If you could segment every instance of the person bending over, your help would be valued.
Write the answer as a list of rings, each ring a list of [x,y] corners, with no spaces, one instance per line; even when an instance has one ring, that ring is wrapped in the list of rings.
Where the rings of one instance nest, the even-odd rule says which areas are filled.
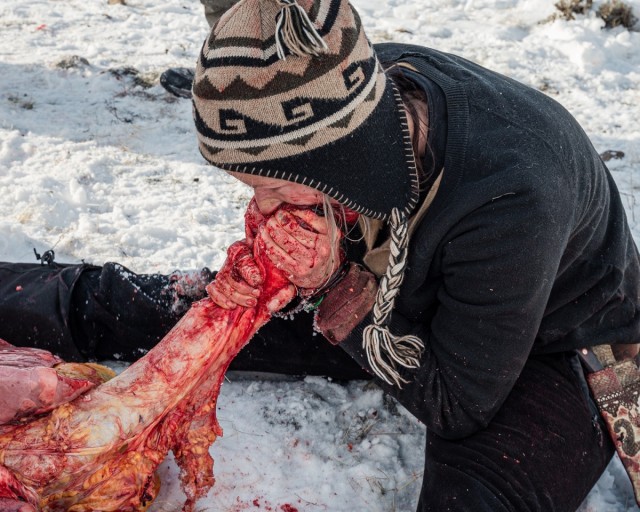
[[[250,360],[248,367],[314,372],[322,359],[327,373],[347,368],[364,371],[426,426],[425,467],[418,511],[575,511],[605,469],[614,451],[588,390],[577,350],[608,343],[620,354],[635,354],[640,333],[638,255],[613,178],[579,125],[565,109],[546,95],[458,56],[425,47],[390,43],[370,45],[356,10],[345,0],[242,0],[213,27],[199,55],[193,86],[194,119],[201,153],[207,161],[254,188],[254,206],[268,218],[263,228],[269,256],[299,289],[303,301],[310,302],[305,290],[315,290],[310,312],[299,312],[292,324],[276,318],[264,329],[285,326],[266,342],[263,360]],[[225,308],[250,306],[261,291],[259,281],[245,282],[240,271],[219,274],[200,291]],[[82,343],[81,356],[106,355],[116,347],[102,341]],[[72,327],[82,334],[84,318],[71,299]],[[333,226],[330,212],[337,211],[346,221]],[[298,351],[288,355],[280,349],[297,345]],[[287,338],[288,326],[296,325],[293,340]],[[287,211],[286,204],[301,207],[297,213]],[[263,341],[249,343],[246,354]]]

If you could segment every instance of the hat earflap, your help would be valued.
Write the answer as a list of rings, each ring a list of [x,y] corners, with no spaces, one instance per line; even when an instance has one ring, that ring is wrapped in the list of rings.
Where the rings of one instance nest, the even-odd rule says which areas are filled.
[[[286,50],[293,54],[298,56],[311,55],[317,56],[322,51],[326,50],[328,46],[309,19],[307,14],[301,6],[294,0],[277,0],[277,3],[282,7],[276,18],[276,26],[275,37],[277,54],[280,59],[286,60]]]
[[[375,374],[389,384],[401,387],[401,383],[408,383],[398,373],[397,364],[409,368],[416,368],[420,366],[420,358],[425,346],[419,337],[413,335],[395,336],[390,332],[388,327],[396,297],[402,283],[407,262],[409,237],[407,219],[396,207],[391,212],[390,223],[391,239],[389,261],[385,274],[381,278],[372,313],[373,317],[373,323],[365,328],[363,334],[363,345],[370,365]]]

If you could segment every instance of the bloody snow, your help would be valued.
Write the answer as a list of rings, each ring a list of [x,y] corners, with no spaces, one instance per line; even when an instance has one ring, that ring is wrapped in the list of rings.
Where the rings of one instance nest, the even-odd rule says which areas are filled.
[[[193,67],[208,29],[198,0],[133,0],[111,4],[105,0],[0,0],[0,261],[35,262],[33,250],[55,249],[58,261],[71,263],[116,261],[136,272],[163,272],[221,268],[228,247],[243,236],[242,216],[252,193],[248,188],[207,164],[198,153],[190,101],[174,98],[159,86],[158,75],[171,66]],[[218,419],[226,434],[209,448],[215,462],[216,484],[196,505],[199,512],[278,511],[290,505],[300,512],[332,511],[413,512],[420,491],[426,431],[422,425],[371,382],[335,382],[318,376],[295,380],[279,375],[228,373],[218,400]],[[568,19],[557,16],[556,0],[353,0],[372,43],[391,41],[423,45],[454,53],[512,77],[555,98],[577,118],[608,165],[621,192],[634,237],[640,243],[640,123],[640,31],[621,28],[607,29],[596,13],[603,0],[594,0],[593,7]],[[625,471],[616,457],[580,508],[580,512],[629,512],[637,509]],[[149,512],[176,512],[184,501],[177,464],[171,454],[158,468],[163,484]],[[637,17],[640,13],[640,0],[626,0]],[[119,372],[128,366],[113,360],[107,364]]]

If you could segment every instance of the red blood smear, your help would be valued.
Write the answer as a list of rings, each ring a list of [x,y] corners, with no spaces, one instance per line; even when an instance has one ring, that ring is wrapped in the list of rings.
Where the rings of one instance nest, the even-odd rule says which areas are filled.
[[[174,452],[176,462],[181,469],[181,483],[187,499],[182,511],[194,512],[196,500],[205,495],[213,483],[212,460],[208,450],[215,437],[222,434],[216,419],[216,400],[228,364],[260,326],[267,322],[274,311],[281,309],[294,297],[295,288],[267,256],[264,240],[259,236],[257,226],[266,220],[250,207],[246,216],[246,233],[254,235],[253,256],[263,278],[261,295],[255,307],[224,310],[208,299],[197,302],[155,348],[115,378],[66,405],[63,417],[45,416],[6,432],[0,431],[0,469],[5,469],[5,482],[18,482],[14,475],[20,475],[20,482],[29,482],[29,488],[11,487],[21,499],[37,508],[52,510],[65,510],[75,503],[84,510],[131,510],[139,508],[141,495],[145,502],[153,500],[153,490],[148,485],[156,468],[170,449]],[[68,457],[69,453],[82,451],[86,439],[90,440],[94,422],[104,435],[114,437],[113,442],[91,451],[93,457]],[[139,423],[127,422],[127,437],[119,437],[120,419],[113,411],[130,402],[129,413],[137,412]],[[259,505],[266,510],[274,510],[267,502],[246,502],[247,507]],[[299,512],[293,505],[280,505],[282,512]],[[3,491],[0,484],[0,498],[14,498]],[[145,462],[144,466],[132,463],[138,459]],[[53,361],[39,363],[51,367]],[[133,417],[123,412],[122,418]]]

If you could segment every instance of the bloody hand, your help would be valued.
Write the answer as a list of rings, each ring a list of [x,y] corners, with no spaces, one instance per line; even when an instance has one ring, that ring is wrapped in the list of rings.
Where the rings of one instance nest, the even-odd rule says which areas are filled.
[[[331,343],[337,344],[343,341],[349,334],[364,318],[373,307],[377,291],[377,283],[374,275],[363,269],[357,264],[351,263],[348,272],[344,278],[331,289],[318,308],[316,322],[318,328]]]
[[[217,274],[215,280],[206,286],[206,291],[214,303],[225,309],[233,309],[239,305],[245,307],[254,307],[260,294],[259,286],[263,283],[263,276],[253,257],[253,246],[258,228],[265,220],[257,205],[254,197],[250,202],[245,213],[245,240],[236,242],[230,246],[227,252],[228,256],[222,268]]]
[[[227,252],[228,256],[225,263],[212,282],[207,285],[206,291],[213,302],[224,309],[233,309],[238,306],[251,307],[255,306],[260,295],[259,287],[263,281],[263,277],[261,271],[253,257],[253,251],[246,241],[237,241],[230,246]]]
[[[260,211],[256,200],[254,196],[249,203],[244,216],[245,218],[245,236],[247,245],[252,247],[257,233],[258,227],[265,221],[265,217]]]
[[[214,281],[207,286],[207,292],[214,303],[225,309],[233,309],[237,306],[250,307],[255,306],[263,279],[260,271],[253,257],[253,247],[256,236],[261,237],[266,254],[273,264],[286,275],[289,281],[300,288],[315,290],[325,285],[340,267],[341,261],[341,250],[340,246],[342,235],[339,229],[331,231],[329,221],[307,209],[302,209],[286,206],[277,211],[267,220],[261,213],[254,198],[250,203],[245,216],[245,241],[235,243],[229,248],[226,263],[218,273]]]
[[[309,209],[280,209],[268,220],[261,229],[261,234],[263,238],[269,259],[281,270],[286,274],[291,282],[300,288],[313,289],[321,288],[340,267],[341,251],[340,245],[342,236],[340,232],[330,233],[330,224],[327,219],[316,214]]]

